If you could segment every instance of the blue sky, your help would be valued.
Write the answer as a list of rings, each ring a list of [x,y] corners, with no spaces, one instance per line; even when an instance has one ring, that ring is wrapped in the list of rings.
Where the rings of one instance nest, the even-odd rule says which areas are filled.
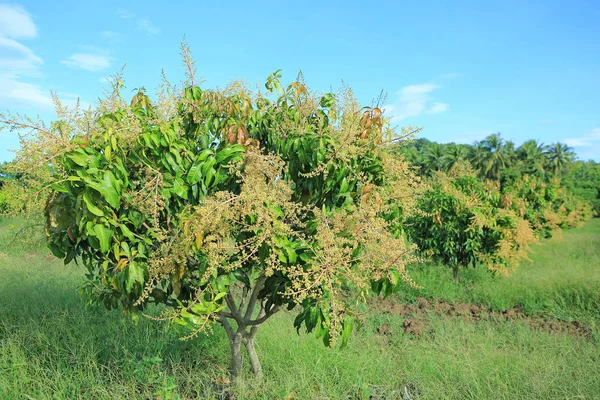
[[[273,70],[283,69],[284,79],[293,79],[301,69],[312,88],[320,90],[339,87],[343,80],[352,87],[362,104],[370,104],[382,90],[388,94],[385,112],[399,124],[423,126],[422,136],[435,141],[471,143],[497,131],[518,144],[531,138],[547,143],[561,141],[573,146],[580,158],[600,160],[600,1],[421,1],[360,2],[350,1],[243,1],[184,2],[114,1],[91,2],[71,1],[27,1],[4,3],[0,2],[0,110],[38,114],[46,120],[54,117],[49,91],[55,91],[69,105],[79,96],[85,104],[93,104],[101,96],[104,80],[127,62],[125,80],[127,87],[157,88],[162,68],[174,82],[184,77],[178,47],[185,34],[206,86],[224,85],[232,79],[246,78],[250,83],[261,83]],[[13,134],[0,131],[0,162],[13,158],[8,150],[19,145]]]

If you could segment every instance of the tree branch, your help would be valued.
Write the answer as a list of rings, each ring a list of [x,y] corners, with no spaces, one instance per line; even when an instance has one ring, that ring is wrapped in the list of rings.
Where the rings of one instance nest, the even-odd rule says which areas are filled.
[[[260,291],[263,287],[266,280],[266,276],[262,276],[257,279],[252,293],[248,304],[244,318],[245,320],[249,320],[251,317],[255,307],[258,295]]]
[[[239,308],[241,311],[244,307],[245,303],[248,293],[248,288],[244,285],[242,288],[242,293]]]
[[[255,320],[247,320],[244,322],[248,325],[250,325],[254,326],[259,325],[265,321],[280,310],[280,306],[275,305],[267,312],[264,311],[264,308],[261,308],[261,311]]]
[[[218,313],[222,315],[226,318],[235,319],[235,316],[231,313],[223,311],[222,311]]]
[[[39,131],[48,134],[50,134],[50,132],[42,127],[20,122],[14,119],[2,119],[1,118],[0,123],[10,126],[10,129],[30,129]]]
[[[228,337],[230,341],[233,341],[235,337],[235,333],[225,314],[229,314],[227,313],[220,312],[218,313],[219,321],[224,328]]]
[[[235,301],[232,294],[228,291],[226,296],[225,299],[228,306],[229,307],[234,318],[239,325],[242,320],[244,319],[241,315],[239,308],[236,307]]]
[[[256,334],[260,325],[256,324],[257,325],[252,325],[248,334],[248,339],[252,340]],[[258,319],[262,318],[265,314],[265,301],[261,302],[261,308],[257,317],[257,319]]]
[[[422,129],[420,128],[415,128],[406,135],[396,137],[389,140],[383,142],[378,145],[382,146],[385,145],[402,140],[404,140],[407,138],[406,137],[414,135],[420,131]]]
[[[12,240],[8,245],[8,246],[12,246],[15,242],[20,234],[27,229],[33,228],[36,227],[42,227],[46,224],[40,224],[42,223],[38,224],[33,224],[25,226],[20,229],[15,234]]]

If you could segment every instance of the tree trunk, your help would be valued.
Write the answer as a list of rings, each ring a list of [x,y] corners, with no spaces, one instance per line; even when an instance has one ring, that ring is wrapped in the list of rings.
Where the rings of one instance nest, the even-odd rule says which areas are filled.
[[[243,359],[241,347],[243,343],[247,351],[249,360],[251,365],[251,370],[255,378],[260,382],[263,378],[263,373],[261,364],[255,348],[254,337],[257,329],[252,329],[249,333],[244,329],[240,329],[235,334],[233,340],[230,340],[231,354],[230,372],[232,380],[235,384],[241,383],[243,374]]]
[[[248,353],[249,358],[251,366],[251,369],[256,379],[260,381],[263,379],[263,373],[261,364],[257,353],[254,344],[254,337],[249,337],[245,342],[245,346]]]
[[[264,300],[259,301],[260,310],[257,316],[253,320],[253,314],[258,299],[258,295],[264,284],[266,277],[260,277],[256,282],[248,299],[249,290],[244,287],[241,300],[236,305],[236,300],[231,291],[227,293],[225,300],[230,312],[224,311],[218,313],[219,321],[226,331],[229,340],[231,351],[230,375],[234,384],[239,385],[243,379],[243,360],[241,346],[243,343],[247,351],[251,366],[252,373],[258,381],[263,379],[263,370],[257,353],[255,348],[254,339],[260,325],[277,312],[279,311],[279,306],[275,305],[270,306],[269,310],[264,309],[266,304]],[[233,320],[236,324],[234,325],[228,321]],[[247,299],[247,306],[245,303]],[[244,313],[244,306],[246,309]]]
[[[459,266],[457,263],[454,267],[453,265],[453,274],[455,281],[459,281]]]
[[[244,340],[242,332],[237,332],[233,340],[230,340],[231,356],[230,373],[233,381],[237,384],[241,381],[242,375],[242,370],[243,362],[241,350],[241,345]]]

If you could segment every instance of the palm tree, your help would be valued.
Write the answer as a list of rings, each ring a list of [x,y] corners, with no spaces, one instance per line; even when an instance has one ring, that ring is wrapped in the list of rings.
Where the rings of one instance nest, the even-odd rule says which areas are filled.
[[[549,167],[553,174],[556,175],[566,169],[567,165],[574,161],[575,155],[572,148],[562,143],[558,142],[553,144],[546,147],[545,154],[548,160]]]
[[[507,166],[507,158],[505,144],[499,132],[488,136],[483,141],[483,145],[488,149],[488,157],[485,163],[484,173],[489,178],[499,180],[502,170]]]
[[[475,141],[472,146],[469,157],[471,165],[476,169],[479,170],[482,176],[485,167],[485,163],[488,157],[488,150],[481,141]]]
[[[528,174],[540,176],[544,174],[547,162],[547,158],[544,154],[544,145],[535,140],[530,140],[523,143],[517,150],[517,156],[522,165],[522,171]]]
[[[445,166],[446,170],[450,170],[458,164],[466,160],[468,155],[467,149],[461,145],[451,144],[446,147],[444,156],[445,160]]]
[[[425,149],[423,157],[423,167],[426,173],[430,173],[432,171],[438,171],[443,170],[445,162],[445,156],[443,148],[440,144],[434,142]]]
[[[505,141],[504,149],[506,166],[508,167],[512,167],[517,161],[517,153],[515,145],[513,141],[509,140]]]

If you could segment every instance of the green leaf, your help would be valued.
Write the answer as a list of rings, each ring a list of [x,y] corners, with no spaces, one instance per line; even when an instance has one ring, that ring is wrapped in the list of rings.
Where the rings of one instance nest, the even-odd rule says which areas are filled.
[[[328,108],[333,106],[335,102],[335,98],[333,94],[331,93],[327,93],[321,98],[320,102],[320,106],[324,108]]]
[[[280,262],[285,263],[287,262],[287,257],[285,251],[282,249],[276,249],[275,251],[277,254],[278,258]]]
[[[395,286],[398,284],[399,280],[399,275],[397,271],[393,270],[391,270],[389,274],[389,280],[391,284]]]
[[[215,158],[217,163],[222,164],[239,161],[243,156],[246,150],[245,147],[239,144],[234,144],[236,145],[229,146],[222,150],[217,153]]]
[[[212,284],[216,291],[221,292],[227,292],[228,288],[231,283],[231,278],[227,275],[219,275],[213,282]]]
[[[104,216],[104,212],[94,204],[94,202],[89,191],[85,191],[83,195],[83,199],[85,203],[88,210],[93,214],[97,216]]]
[[[205,185],[208,187],[211,187],[211,185],[213,182],[213,177],[215,176],[216,172],[217,171],[213,168],[209,169],[206,175],[205,181]]]
[[[110,161],[112,153],[112,147],[111,149],[110,145],[107,145],[104,151],[104,156],[105,154],[106,159]]]
[[[349,185],[346,178],[344,177],[341,183],[340,189],[340,193],[344,193],[348,191]]]
[[[348,340],[353,330],[353,319],[349,316],[348,315],[343,322],[342,333],[342,339],[340,349],[346,347],[347,343]]]
[[[178,196],[184,199],[187,199],[188,189],[188,188],[185,184],[181,178],[176,178],[173,184],[173,193],[174,193]]]
[[[214,154],[214,152],[212,149],[208,148],[206,149],[205,149],[198,154],[196,159],[200,161],[204,161],[210,156]]]
[[[199,182],[202,176],[201,171],[201,167],[204,161],[196,160],[192,165],[189,170],[186,178],[187,182],[191,185],[193,185]]]
[[[127,275],[126,286],[127,291],[131,291],[135,283],[138,282],[141,286],[144,282],[144,268],[134,261],[131,261],[128,265]]]
[[[113,185],[113,182],[117,182],[114,176],[110,171],[105,171],[103,181],[99,182],[96,182],[88,178],[85,179],[89,186],[98,191],[104,198],[113,208],[118,209],[120,204],[120,197],[116,189]]]
[[[79,148],[70,153],[65,156],[70,159],[78,165],[82,166],[83,167],[87,167],[90,162],[91,162],[92,158],[93,157],[86,153],[83,149]]]
[[[175,173],[179,172],[181,169],[175,158],[172,153],[168,152],[167,152],[163,154],[168,164],[172,169]]]
[[[100,248],[103,253],[107,253],[109,251],[109,247],[110,239],[112,232],[102,224],[96,224],[93,229],[95,234],[98,239],[100,244]]]
[[[201,169],[203,175],[207,175],[211,168],[215,165],[216,161],[216,158],[214,157],[210,157],[204,162],[201,168]]]
[[[192,311],[197,314],[205,314],[210,312],[209,308],[206,304],[202,303],[195,303],[191,308]]]
[[[293,325],[296,329],[298,334],[302,324],[306,317],[306,312],[302,312],[297,315],[293,323]]]
[[[56,191],[62,193],[70,193],[70,191],[63,185],[65,184],[53,183],[50,186]]]
[[[135,240],[134,239],[134,236],[130,229],[124,224],[120,224],[119,226],[124,236],[131,241]]]
[[[309,312],[308,318],[306,322],[306,324],[308,332],[311,332],[318,323],[320,323],[320,316],[321,312],[320,308],[316,307],[312,307]]]
[[[214,297],[213,302],[215,302],[221,299],[227,295],[227,292],[223,292],[219,293]]]
[[[292,264],[296,263],[297,259],[297,254],[295,250],[292,247],[286,246],[284,249],[287,255],[288,262],[291,264]]]
[[[111,145],[112,149],[116,151],[118,147],[117,145],[117,141],[115,136],[112,136],[111,139]]]
[[[246,287],[250,287],[250,280],[247,274],[244,270],[240,269],[238,269],[233,272],[234,277],[239,281],[243,283]]]
[[[302,251],[299,256],[301,260],[305,262],[309,262],[312,258],[312,257],[311,253],[303,252]]]

